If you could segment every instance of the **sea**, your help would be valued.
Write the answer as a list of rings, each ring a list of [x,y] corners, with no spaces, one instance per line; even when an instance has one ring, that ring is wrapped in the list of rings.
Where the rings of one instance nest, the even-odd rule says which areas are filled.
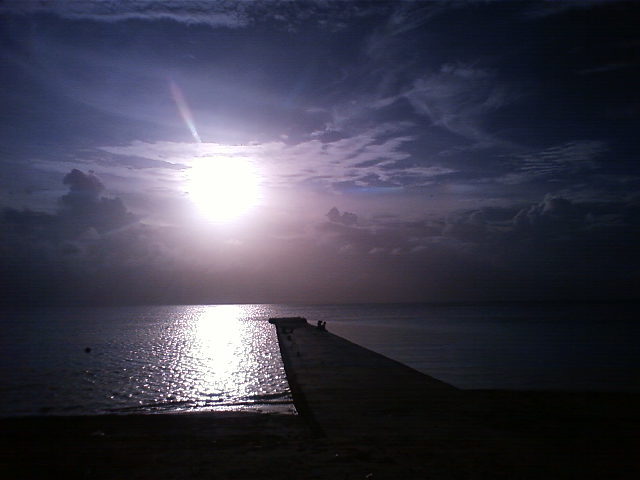
[[[44,415],[141,414],[242,410],[295,414],[273,326],[267,322],[270,317],[303,316],[311,323],[327,321],[327,330],[462,389],[493,389],[640,392],[640,307],[635,304],[553,304],[440,305],[412,304],[312,305],[195,305],[51,308],[0,312],[0,417]]]

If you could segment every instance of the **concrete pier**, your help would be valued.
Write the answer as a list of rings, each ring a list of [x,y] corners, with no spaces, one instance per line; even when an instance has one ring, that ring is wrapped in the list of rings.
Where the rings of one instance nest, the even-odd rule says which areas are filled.
[[[637,395],[547,392],[471,391],[461,390],[309,324],[303,317],[269,319],[276,327],[282,356],[296,408],[318,438],[319,445],[327,441],[336,448],[349,451],[349,458],[375,465],[375,478],[435,479],[468,478],[540,479],[553,478],[638,478],[639,464],[635,461],[637,450]]]
[[[331,438],[356,437],[371,439],[377,435],[383,435],[387,439],[395,434],[406,438],[416,435],[424,436],[425,424],[430,423],[432,428],[436,428],[436,424],[447,420],[454,407],[459,407],[464,398],[463,392],[445,383],[310,324],[304,318],[274,318],[269,321],[277,327],[280,349],[296,407],[318,434],[325,434]],[[437,421],[433,416],[437,411]]]

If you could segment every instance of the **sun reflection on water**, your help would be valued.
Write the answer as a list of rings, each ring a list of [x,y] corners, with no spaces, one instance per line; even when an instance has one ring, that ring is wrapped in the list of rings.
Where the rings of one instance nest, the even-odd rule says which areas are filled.
[[[168,332],[164,344],[172,342],[174,346],[165,358],[171,362],[167,365],[170,378],[165,379],[165,387],[172,391],[171,397],[189,409],[209,409],[214,408],[230,409],[235,404],[238,408],[255,403],[287,403],[288,390],[278,351],[274,333],[266,321],[259,321],[266,317],[257,305],[211,305],[183,307],[181,318],[173,324],[173,328]]]
[[[290,412],[293,407],[274,329],[267,320],[273,313],[273,307],[265,305],[182,305],[176,306],[133,307],[63,311],[46,324],[48,331],[23,343],[37,345],[42,355],[26,355],[27,349],[13,351],[21,368],[9,370],[12,374],[3,385],[7,393],[0,403],[4,410],[25,414],[48,412],[63,414],[191,412],[217,410],[241,410]],[[27,317],[33,332],[42,332],[41,316]],[[24,393],[30,387],[34,393],[27,402]],[[93,348],[90,354],[83,351],[88,344]]]
[[[247,394],[245,385],[238,381],[238,377],[246,367],[243,363],[250,360],[247,343],[243,337],[244,330],[240,322],[245,313],[241,305],[217,305],[205,307],[195,320],[191,332],[191,348],[186,358],[192,360],[191,369],[199,374],[195,387],[200,394],[235,391],[238,395]]]

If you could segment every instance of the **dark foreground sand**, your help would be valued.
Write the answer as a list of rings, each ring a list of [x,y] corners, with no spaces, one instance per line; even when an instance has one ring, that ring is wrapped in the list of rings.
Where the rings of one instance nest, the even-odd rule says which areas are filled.
[[[368,432],[362,432],[359,440],[315,438],[299,416],[249,413],[222,413],[128,416],[48,417],[1,419],[0,479],[54,478],[81,479],[392,479],[419,478],[452,479],[475,478],[562,478],[593,479],[640,478],[640,394],[600,394],[509,392],[466,392],[474,401],[464,414],[466,427],[422,424],[425,435],[407,442],[401,432],[390,429],[387,442],[367,442]],[[468,434],[473,431],[492,432],[490,436]],[[428,434],[435,427],[439,435]],[[379,432],[371,438],[381,438]]]

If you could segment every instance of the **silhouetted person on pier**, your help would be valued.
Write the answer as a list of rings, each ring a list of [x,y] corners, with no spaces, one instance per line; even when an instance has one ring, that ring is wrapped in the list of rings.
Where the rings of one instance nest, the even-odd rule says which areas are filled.
[[[322,331],[326,331],[326,321],[319,321],[318,320],[317,325],[318,330]]]

